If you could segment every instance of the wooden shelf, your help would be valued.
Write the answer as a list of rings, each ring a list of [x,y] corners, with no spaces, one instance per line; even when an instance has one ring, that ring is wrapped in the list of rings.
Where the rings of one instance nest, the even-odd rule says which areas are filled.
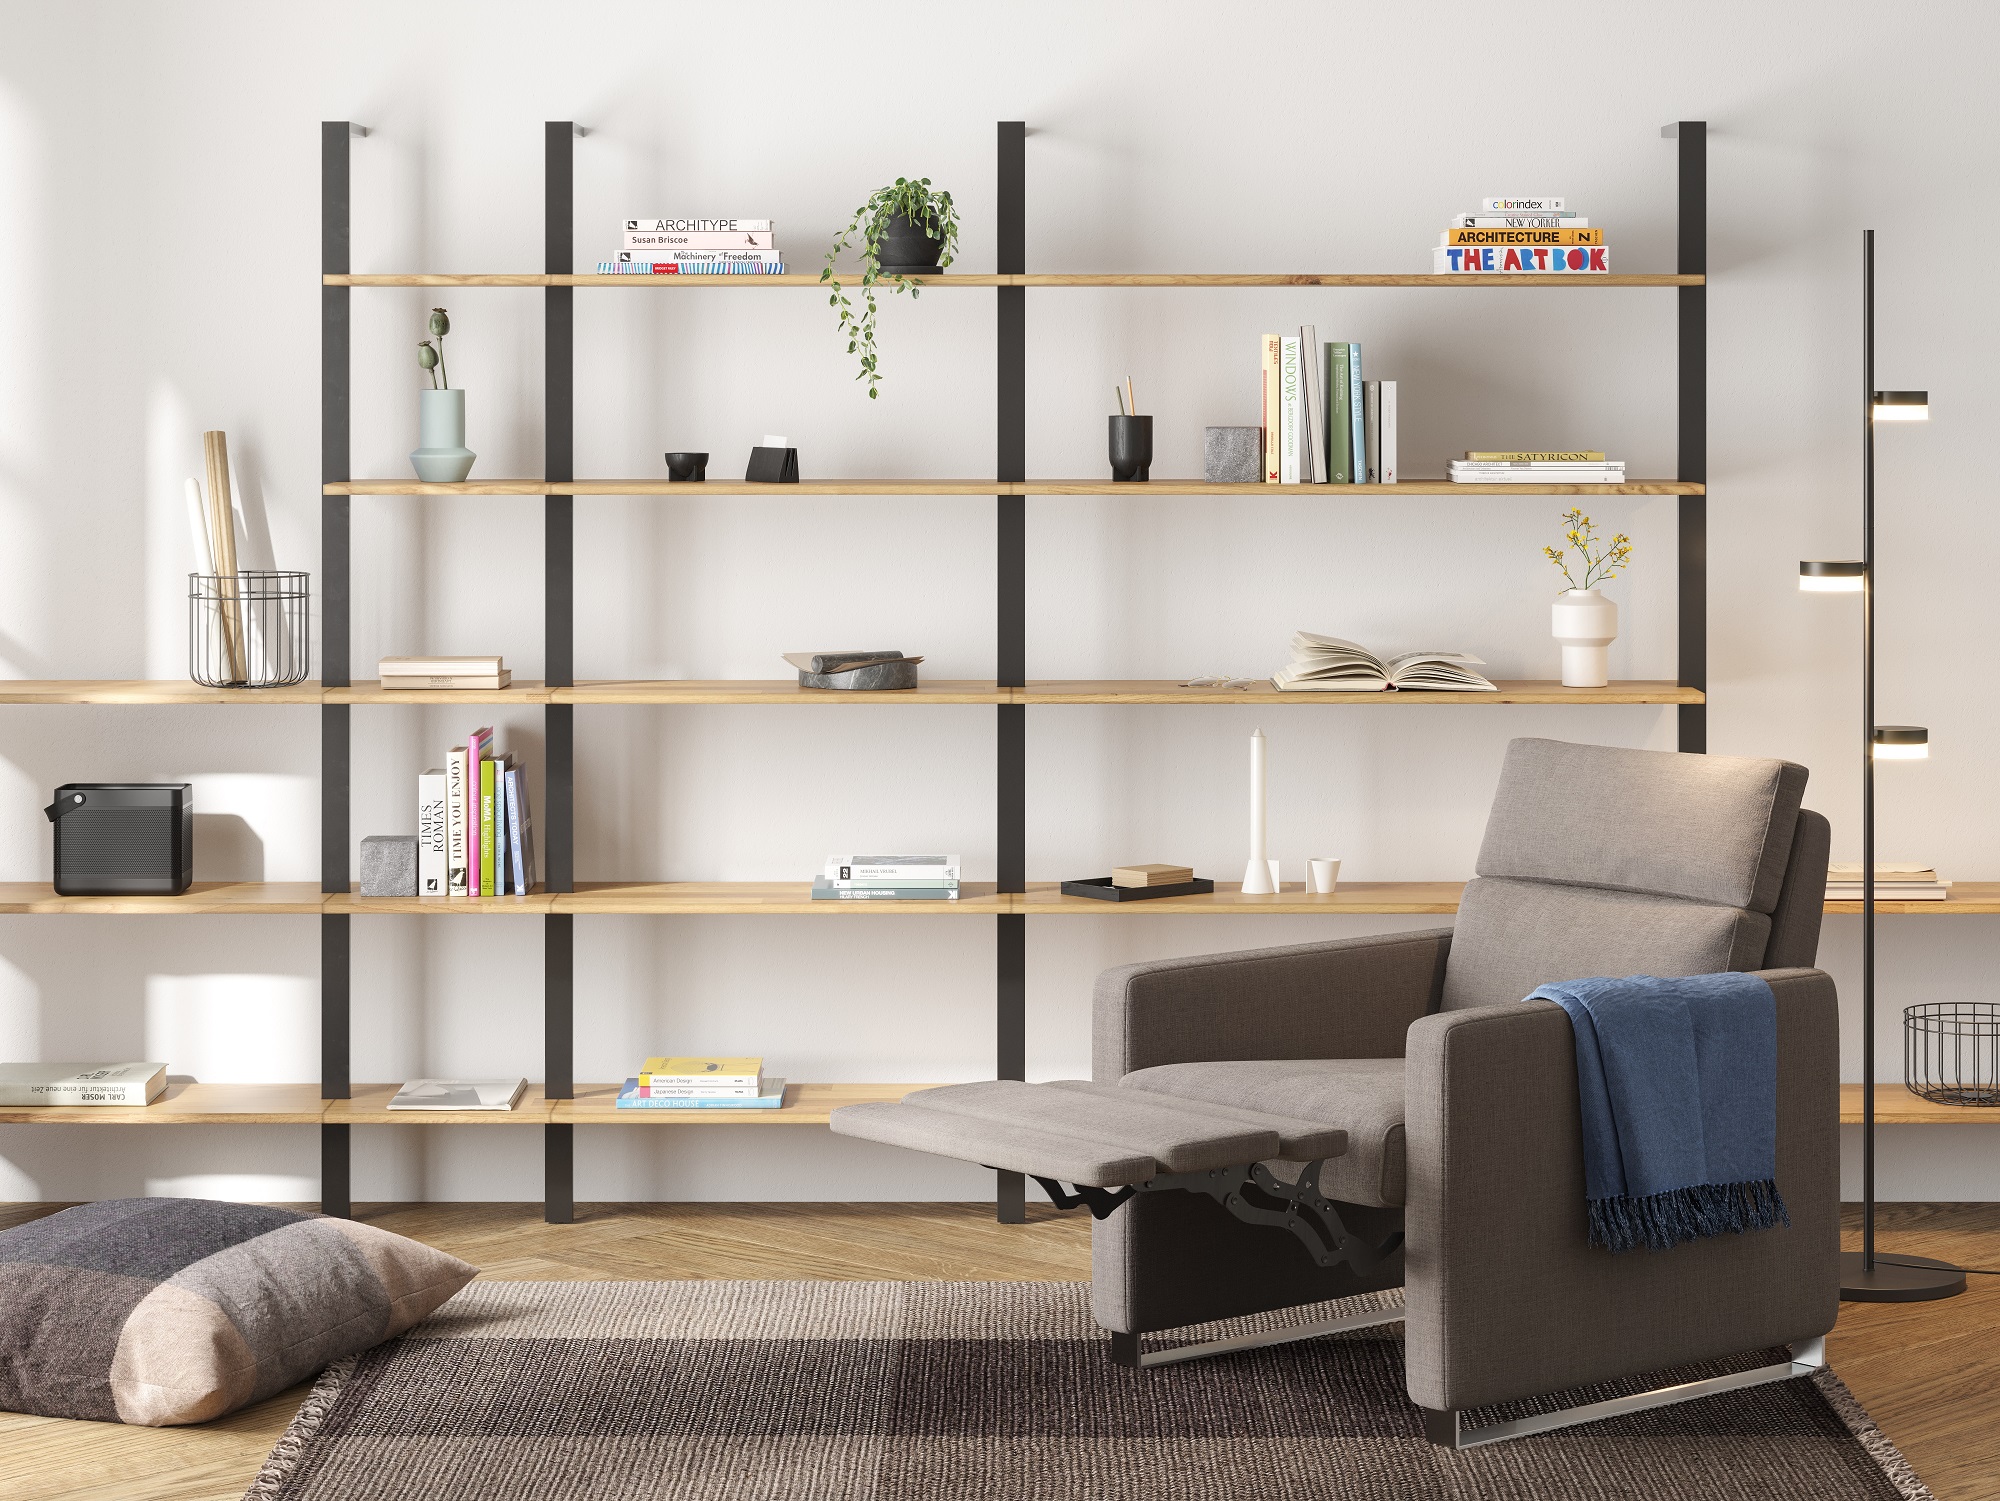
[[[1410,274],[1278,273],[1071,273],[968,274],[946,273],[905,278],[923,287],[1334,287],[1678,287],[1706,285],[1704,275],[1642,274]],[[324,274],[322,285],[360,287],[461,287],[484,286],[533,288],[569,286],[672,287],[706,286],[823,287],[819,271],[763,275],[631,275],[500,273],[432,274]],[[847,286],[860,285],[860,274],[842,271],[833,280]]]
[[[578,883],[576,893],[555,896],[554,912],[584,914],[891,916],[941,916],[996,915],[1013,910],[1011,897],[999,895],[994,883],[965,882],[958,900],[918,901],[892,900],[812,900],[810,882],[768,882]]]
[[[58,896],[49,883],[0,882],[0,914],[105,914],[109,915],[296,914],[318,915],[325,900],[315,882],[197,882],[182,895]]]
[[[166,680],[0,680],[0,705],[57,704],[232,705],[315,705],[323,701],[320,683],[310,681],[281,688],[255,689],[212,689],[190,681]]]
[[[572,687],[553,690],[552,702],[571,704],[640,704],[663,705],[724,704],[767,705],[886,703],[949,705],[986,705],[1016,702],[1018,690],[1001,688],[991,681],[938,679],[921,682],[915,689],[866,691],[802,688],[794,681],[700,681],[591,680]]]
[[[318,1124],[325,1107],[318,1084],[210,1084],[170,1081],[163,1096],[148,1106],[60,1106],[0,1108],[0,1123],[18,1124],[167,1125]]]
[[[1945,900],[1899,901],[1877,900],[1876,911],[1883,915],[1925,915],[1950,916],[2000,915],[2000,882],[1954,881]],[[1863,914],[1863,905],[1859,900],[1826,902],[1825,914],[1859,916]]]
[[[719,498],[758,496],[951,496],[1224,495],[1272,498],[1296,496],[1329,500],[1443,495],[1512,496],[1580,495],[1627,496],[1704,495],[1704,484],[1661,479],[1641,480],[1623,484],[1470,484],[1441,479],[1412,480],[1394,484],[1280,484],[1209,482],[1199,478],[1122,482],[1099,479],[1004,481],[989,479],[836,479],[775,483],[721,479],[686,483],[660,479],[598,479],[551,481],[528,478],[429,484],[400,477],[324,484],[324,495],[514,496],[577,495],[684,496]]]
[[[674,1126],[723,1125],[826,1125],[831,1110],[850,1104],[899,1101],[910,1092],[935,1086],[918,1083],[788,1083],[783,1104],[777,1109],[726,1110],[720,1109],[675,1110],[616,1108],[619,1084],[578,1084],[575,1099],[553,1101],[552,1124]]]
[[[553,691],[544,682],[515,678],[506,689],[384,689],[379,680],[358,681],[349,686],[322,689],[317,701],[327,704],[410,704],[475,703],[497,705],[515,704],[529,706],[553,702]]]
[[[545,915],[552,910],[553,897],[538,885],[529,894],[473,897],[384,897],[364,896],[355,891],[324,896],[322,910],[328,914],[455,916],[495,915]]]
[[[1307,894],[1302,883],[1285,883],[1276,895],[1243,895],[1239,883],[1218,881],[1212,894],[1115,902],[1061,895],[1059,882],[1031,882],[1017,909],[1030,915],[1304,915],[1455,914],[1464,885],[1459,882],[1341,882],[1336,892],[1328,895]]]
[[[1957,1106],[1934,1103],[1911,1092],[1901,1084],[1878,1084],[1874,1087],[1877,1125],[2000,1125],[2000,1107]],[[1840,1121],[1847,1125],[1862,1125],[1863,1086],[1858,1083],[1841,1083]]]
[[[1262,688],[1187,687],[1168,682],[1140,680],[1037,680],[1018,690],[1019,702],[1031,704],[1244,704],[1409,706],[1416,705],[1487,706],[1513,704],[1561,705],[1565,704],[1646,705],[1700,704],[1706,700],[1701,690],[1662,681],[1615,682],[1601,689],[1569,688],[1556,682],[1499,680],[1495,692],[1393,691],[1353,692],[1281,691],[1266,683]]]
[[[393,1082],[353,1084],[350,1099],[325,1101],[324,1124],[414,1125],[421,1126],[456,1125],[542,1125],[548,1123],[551,1106],[542,1085],[530,1082],[512,1111],[468,1110],[389,1110],[388,1103],[402,1086]]]

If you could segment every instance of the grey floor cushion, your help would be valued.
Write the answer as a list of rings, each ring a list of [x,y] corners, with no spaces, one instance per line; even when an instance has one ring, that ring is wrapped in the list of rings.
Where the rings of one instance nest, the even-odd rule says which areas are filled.
[[[419,1322],[470,1281],[478,1269],[421,1243],[359,1223],[262,1206],[193,1199],[151,1198],[104,1201],[74,1208],[0,1233],[0,1408],[34,1414],[159,1426],[207,1421],[283,1390],[344,1356],[363,1351]]]

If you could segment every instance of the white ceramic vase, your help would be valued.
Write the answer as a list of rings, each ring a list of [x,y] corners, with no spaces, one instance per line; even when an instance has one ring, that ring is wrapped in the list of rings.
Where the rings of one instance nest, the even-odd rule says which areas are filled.
[[[1608,646],[1618,636],[1618,606],[1596,588],[1581,590],[1570,589],[1557,597],[1552,606],[1552,633],[1562,649],[1562,682],[1564,686],[1586,688],[1608,685]]]

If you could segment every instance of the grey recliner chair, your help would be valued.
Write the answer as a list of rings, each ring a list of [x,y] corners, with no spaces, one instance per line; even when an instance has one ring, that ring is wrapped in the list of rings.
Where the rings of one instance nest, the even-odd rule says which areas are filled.
[[[965,1140],[952,1118],[910,1102],[836,1113],[835,1129],[1076,1181],[1139,1185],[1094,1205],[1093,1308],[1119,1359],[1135,1366],[1403,1317],[1409,1390],[1434,1441],[1459,1447],[1817,1368],[1838,1308],[1838,1054],[1836,990],[1815,961],[1830,841],[1827,820],[1800,807],[1807,771],[1790,763],[1519,740],[1510,745],[1476,867],[1452,928],[1139,964],[1109,971],[1097,982],[1090,1084],[966,1086]],[[1572,1025],[1557,1005],[1522,1000],[1542,983],[1601,975],[1686,975],[1724,970],[1762,972],[1778,1000],[1777,1178],[1790,1226],[1617,1255],[1588,1245]],[[1104,1155],[1145,1135],[1104,1115],[1138,1092],[1141,1110],[1170,1107],[1243,1129],[1262,1118],[1289,1152],[1321,1154],[1317,1182],[1350,1255],[1321,1256],[1215,1189],[1181,1193],[1198,1174],[1138,1182],[1134,1168]],[[1706,1382],[1469,1429],[1463,1410],[1790,1344],[1793,1360]],[[1400,1285],[1406,1306],[1260,1337],[1141,1353],[1141,1335]],[[1007,1110],[972,1091],[1024,1090],[1048,1104],[1004,1154]],[[1151,1146],[1147,1168],[1208,1167],[1185,1139]],[[1276,1159],[1251,1169],[1267,1187],[1299,1179],[1302,1163]],[[1098,1140],[1096,1161],[1048,1144],[1064,1131]],[[1309,1134],[1316,1127],[1345,1131],[1344,1150]]]

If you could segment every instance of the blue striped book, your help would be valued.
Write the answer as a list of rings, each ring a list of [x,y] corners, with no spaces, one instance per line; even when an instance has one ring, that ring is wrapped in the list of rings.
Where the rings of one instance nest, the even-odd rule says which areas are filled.
[[[786,1080],[767,1076],[762,1080],[764,1092],[757,1097],[696,1096],[650,1097],[641,1095],[638,1078],[634,1076],[626,1080],[616,1101],[616,1109],[710,1110],[777,1109],[783,1104]]]

